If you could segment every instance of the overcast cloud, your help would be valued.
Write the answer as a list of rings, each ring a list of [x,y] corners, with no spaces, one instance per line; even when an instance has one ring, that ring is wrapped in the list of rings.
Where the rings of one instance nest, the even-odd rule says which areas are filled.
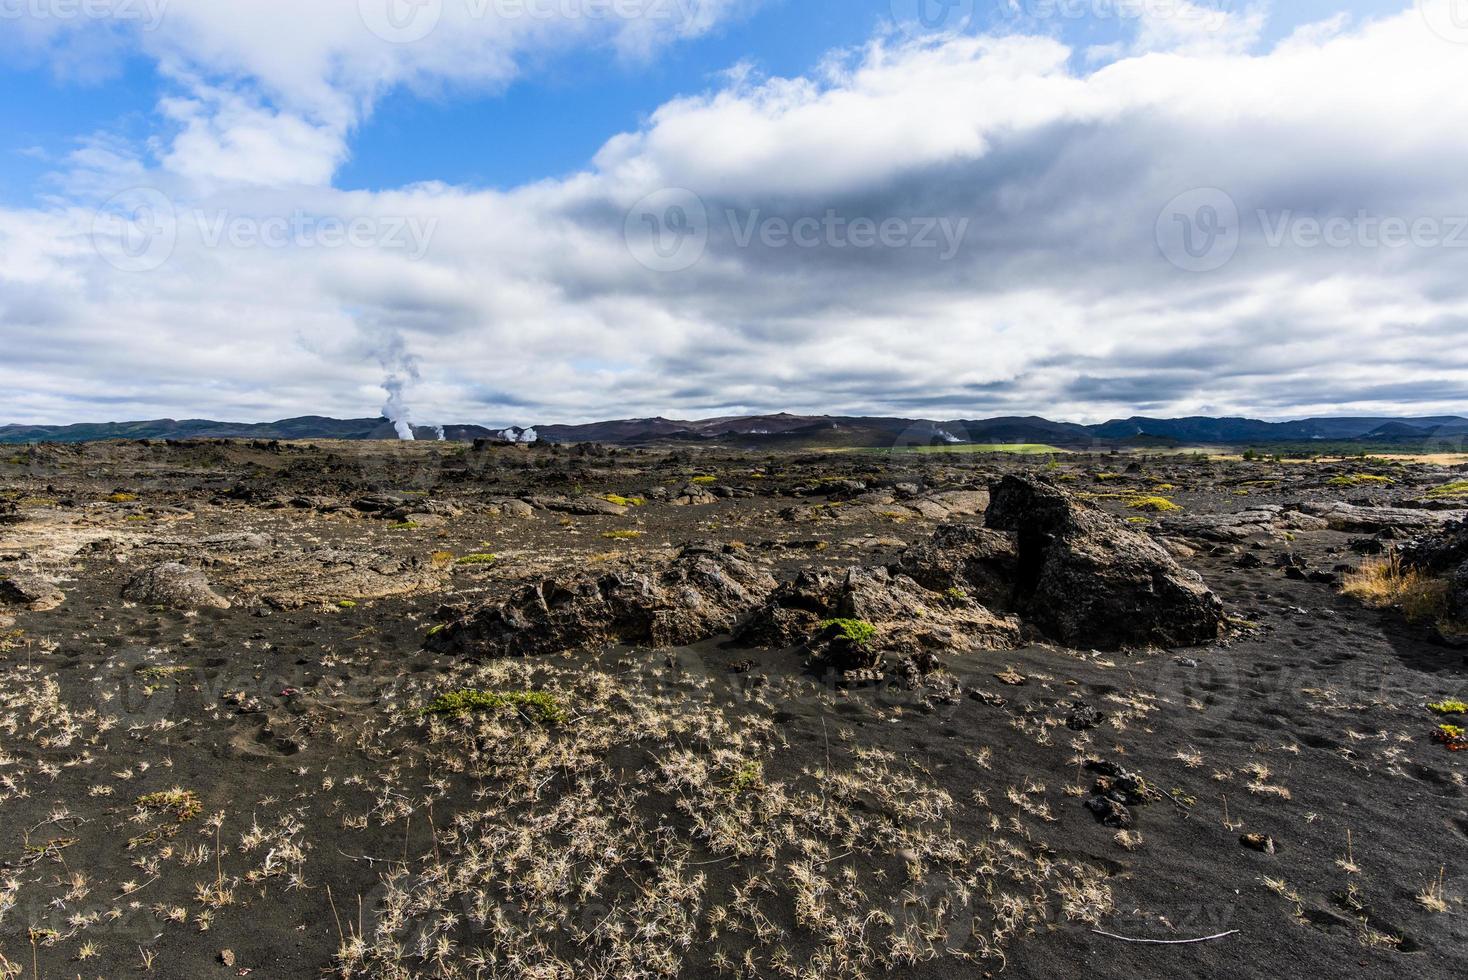
[[[171,417],[265,420],[306,413],[374,415],[389,358],[411,357],[420,380],[408,391],[416,422],[544,423],[659,414],[688,417],[768,410],[965,417],[1026,412],[1090,422],[1120,415],[1468,414],[1468,39],[1443,30],[1437,1],[1365,24],[1339,17],[1262,48],[1263,5],[1235,4],[1223,19],[1142,19],[1124,50],[1076,51],[1042,34],[912,36],[894,29],[793,79],[731,69],[710,88],[655,108],[639,131],[612,135],[582,173],[499,192],[431,184],[365,193],[332,188],[356,127],[394,86],[503,85],[539,53],[564,45],[614,44],[630,58],[649,58],[748,6],[729,0],[669,19],[464,20],[412,44],[381,39],[355,22],[357,1],[231,4],[175,0],[157,30],[79,23],[25,28],[5,42],[70,71],[80,51],[144,51],[183,91],[157,105],[157,134],[140,145],[98,136],[66,163],[45,205],[0,211],[0,383],[8,423]]]

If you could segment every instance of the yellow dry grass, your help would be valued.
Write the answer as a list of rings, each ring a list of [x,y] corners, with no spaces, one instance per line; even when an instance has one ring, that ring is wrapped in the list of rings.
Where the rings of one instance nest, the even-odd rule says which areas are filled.
[[[1343,589],[1345,594],[1373,608],[1399,608],[1410,621],[1429,621],[1440,622],[1445,619],[1447,611],[1448,585],[1446,581],[1403,567],[1399,556],[1394,554],[1387,558],[1366,563],[1358,571],[1347,575]]]

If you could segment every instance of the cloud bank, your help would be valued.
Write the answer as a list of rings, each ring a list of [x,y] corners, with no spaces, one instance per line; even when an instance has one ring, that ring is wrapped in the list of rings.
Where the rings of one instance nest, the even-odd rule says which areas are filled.
[[[1100,57],[1038,34],[880,35],[794,79],[730,71],[715,89],[660,105],[639,131],[613,135],[582,173],[499,192],[432,184],[372,192],[337,191],[330,183],[375,100],[392,86],[501,85],[533,53],[566,44],[612,44],[636,57],[736,14],[736,4],[702,5],[690,20],[458,21],[464,0],[444,0],[442,25],[425,39],[397,44],[360,29],[355,3],[218,5],[177,0],[156,32],[112,32],[109,43],[141,46],[181,88],[161,103],[155,154],[96,144],[72,161],[64,195],[45,207],[0,212],[0,315],[9,354],[0,364],[10,422],[191,415],[255,420],[315,411],[359,417],[382,405],[382,350],[400,346],[415,363],[414,420],[540,422],[781,409],[958,417],[1025,412],[1090,421],[1126,414],[1374,414],[1462,412],[1468,402],[1468,185],[1468,50],[1416,9],[1367,23],[1331,20],[1262,49],[1260,10],[1248,7],[1205,26],[1142,22],[1128,48]],[[54,57],[81,34],[57,31],[26,41]]]

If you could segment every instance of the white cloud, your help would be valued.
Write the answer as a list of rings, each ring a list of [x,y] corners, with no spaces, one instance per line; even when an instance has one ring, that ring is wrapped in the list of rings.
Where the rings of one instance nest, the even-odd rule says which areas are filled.
[[[1468,285],[1461,273],[1468,250],[1427,243],[1381,248],[1364,241],[1361,218],[1450,221],[1468,214],[1468,62],[1412,13],[1348,29],[1344,22],[1298,34],[1269,51],[1175,49],[1129,57],[1082,75],[1057,41],[1016,36],[876,42],[807,78],[765,79],[734,72],[721,90],[663,105],[642,130],[610,140],[587,173],[498,193],[427,184],[384,193],[340,192],[324,184],[335,143],[281,139],[297,109],[210,94],[208,107],[174,106],[200,173],[236,182],[171,185],[182,219],[171,260],[154,273],[121,274],[90,251],[90,207],[0,212],[0,315],[15,353],[0,364],[15,421],[174,414],[258,418],[315,412],[362,416],[382,404],[377,347],[400,337],[422,365],[414,419],[504,423],[782,408],[956,417],[1021,411],[1088,419],[1135,412],[1256,414],[1461,412],[1468,379]],[[739,246],[725,211],[738,218],[969,221],[962,249],[947,263],[927,249],[845,246]],[[656,272],[637,264],[623,239],[629,207],[667,186],[694,190],[711,218],[707,252],[682,272]],[[1241,213],[1238,253],[1215,271],[1193,274],[1171,264],[1155,241],[1167,203],[1191,188],[1221,188]],[[218,213],[250,219],[303,216],[283,248],[207,242]],[[1344,219],[1348,245],[1269,244],[1268,228]],[[322,216],[364,219],[369,234],[355,246],[321,247]],[[421,260],[392,239],[391,228],[411,221],[433,233]]]

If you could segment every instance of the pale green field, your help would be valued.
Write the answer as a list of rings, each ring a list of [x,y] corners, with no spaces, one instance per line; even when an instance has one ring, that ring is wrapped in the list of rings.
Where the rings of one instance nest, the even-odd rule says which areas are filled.
[[[1045,444],[951,444],[953,445],[896,447],[890,450],[879,450],[901,453],[934,454],[964,454],[997,453],[1024,455],[1042,455],[1063,454],[1068,451]]]

